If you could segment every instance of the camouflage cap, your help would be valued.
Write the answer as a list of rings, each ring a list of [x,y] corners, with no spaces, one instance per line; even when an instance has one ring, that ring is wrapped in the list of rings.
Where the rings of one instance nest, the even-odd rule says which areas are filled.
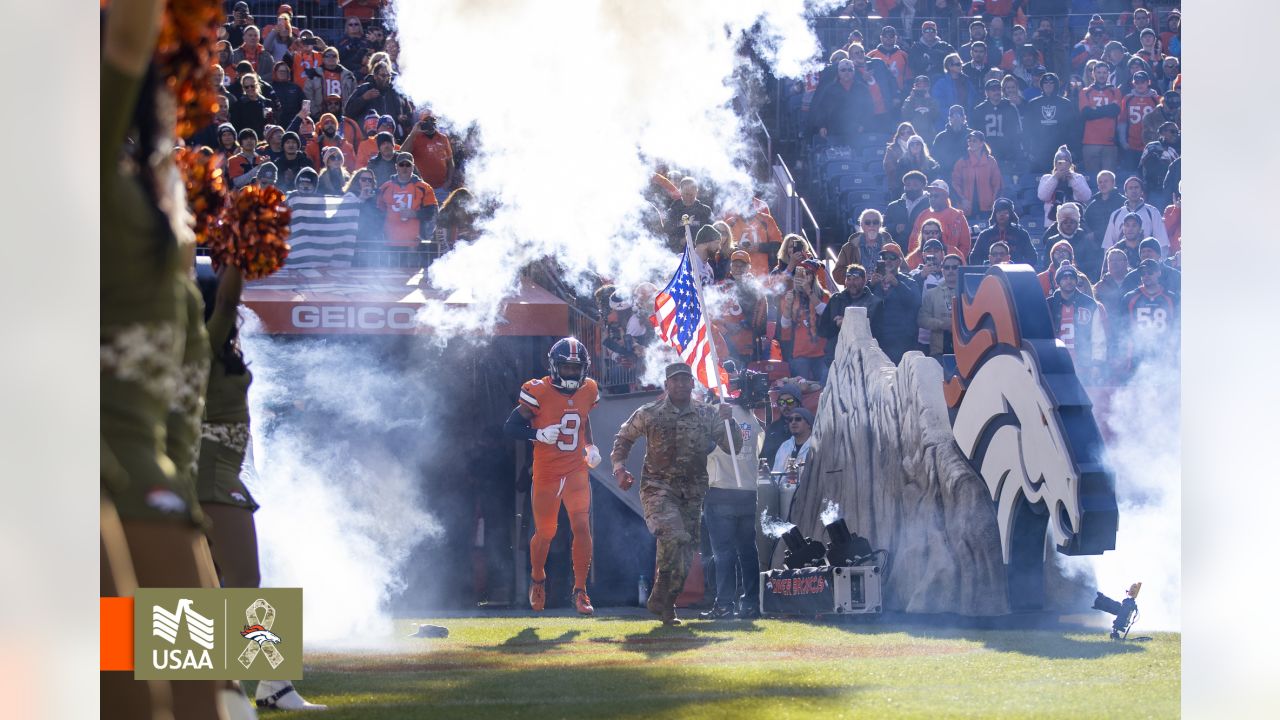
[[[669,379],[676,375],[685,374],[692,376],[692,368],[686,363],[681,362],[679,363],[673,363],[667,366],[665,370],[665,377]]]

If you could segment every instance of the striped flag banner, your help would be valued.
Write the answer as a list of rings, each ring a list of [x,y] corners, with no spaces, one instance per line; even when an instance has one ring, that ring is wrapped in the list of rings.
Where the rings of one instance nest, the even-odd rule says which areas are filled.
[[[667,285],[656,297],[655,324],[659,338],[678,352],[682,360],[693,368],[695,378],[710,390],[716,387],[713,373],[717,373],[722,387],[728,388],[728,376],[722,369],[716,368],[712,358],[709,330],[691,270],[689,252],[686,248],[677,271]]]
[[[341,197],[317,195],[301,195],[295,192],[289,195],[286,202],[292,211],[289,242],[291,248],[286,264],[287,268],[350,267],[355,253],[361,201],[351,196]]]

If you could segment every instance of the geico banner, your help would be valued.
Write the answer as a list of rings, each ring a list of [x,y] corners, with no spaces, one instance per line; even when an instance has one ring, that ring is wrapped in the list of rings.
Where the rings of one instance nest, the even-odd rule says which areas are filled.
[[[301,304],[268,302],[250,304],[251,309],[258,314],[268,332],[290,334],[410,334],[429,331],[424,327],[420,327],[415,319],[420,306],[413,305],[373,303]]]

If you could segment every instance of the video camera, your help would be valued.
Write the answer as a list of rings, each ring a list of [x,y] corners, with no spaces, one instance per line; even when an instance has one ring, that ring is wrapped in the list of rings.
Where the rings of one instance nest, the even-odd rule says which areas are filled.
[[[767,373],[745,369],[737,371],[736,364],[732,361],[728,361],[723,364],[730,377],[729,384],[730,390],[739,393],[736,401],[742,408],[752,408],[765,407],[769,405],[769,377]]]

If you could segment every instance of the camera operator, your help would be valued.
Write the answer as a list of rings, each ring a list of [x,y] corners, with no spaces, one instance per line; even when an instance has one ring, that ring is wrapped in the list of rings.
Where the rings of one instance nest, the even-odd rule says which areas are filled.
[[[767,401],[767,378],[765,374],[746,371],[731,378],[732,386],[742,391],[733,407],[733,422],[737,430],[738,453],[735,459],[718,446],[707,459],[709,487],[704,503],[704,524],[709,535],[714,561],[714,602],[710,610],[701,614],[702,619],[729,619],[736,613],[742,618],[753,618],[759,615],[756,599],[758,595],[759,563],[755,533],[757,498],[756,492],[758,448],[762,427],[749,408]],[[740,576],[742,593],[736,593]],[[733,466],[735,461],[738,467],[736,477]]]

